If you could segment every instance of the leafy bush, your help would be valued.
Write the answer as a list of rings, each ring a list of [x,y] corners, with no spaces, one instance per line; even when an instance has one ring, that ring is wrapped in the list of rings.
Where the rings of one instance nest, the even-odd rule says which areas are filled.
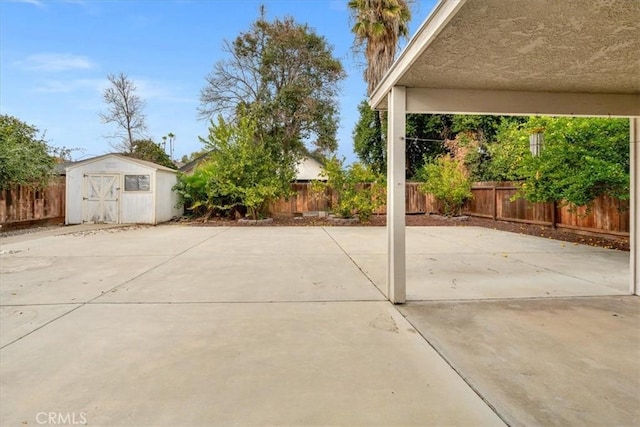
[[[627,120],[599,118],[559,118],[537,117],[529,120],[528,129],[544,129],[544,148],[539,157],[527,156],[521,165],[521,173],[524,178],[524,183],[520,191],[520,195],[530,201],[537,202],[561,201],[576,206],[587,205],[602,193],[621,199],[629,199],[629,128]]]
[[[228,195],[220,194],[211,177],[215,174],[214,165],[208,162],[204,162],[196,168],[192,174],[183,174],[179,175],[177,184],[172,188],[179,195],[178,205],[182,205],[195,216],[209,216],[217,215],[224,216],[228,214],[230,209],[225,207],[232,206],[233,202]]]
[[[363,221],[368,221],[375,210],[385,204],[386,188],[383,176],[372,171],[372,169],[359,163],[355,163],[344,169],[343,162],[334,156],[324,163],[322,175],[327,178],[327,182],[317,181],[312,182],[312,190],[317,194],[324,194],[326,189],[330,189],[336,198],[332,208],[333,213],[337,216],[344,218],[350,218],[356,215]]]
[[[192,176],[182,175],[174,189],[185,203],[190,204],[190,209],[198,209],[210,214],[216,210],[225,211],[241,206],[246,207],[254,220],[266,216],[269,202],[288,194],[290,190],[290,183],[296,174],[293,162],[284,163],[275,161],[271,152],[256,136],[255,122],[246,115],[238,118],[236,123],[228,123],[220,116],[217,124],[211,121],[208,138],[202,141],[212,152],[209,160],[200,165]]]
[[[38,187],[46,185],[54,170],[55,160],[49,153],[51,149],[40,135],[39,137],[37,128],[27,124],[12,116],[0,115],[0,189],[7,189],[13,184],[18,184]]]
[[[447,216],[459,215],[464,201],[472,197],[471,186],[471,181],[464,167],[462,161],[454,159],[447,155],[439,157],[433,161],[425,164],[420,174],[420,178],[425,181],[418,186],[421,192],[428,194],[433,194],[436,199],[442,207],[442,213]]]

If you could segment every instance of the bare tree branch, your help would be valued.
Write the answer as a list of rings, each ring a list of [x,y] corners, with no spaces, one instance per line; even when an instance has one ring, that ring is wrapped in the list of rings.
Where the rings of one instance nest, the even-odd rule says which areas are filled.
[[[135,147],[134,140],[145,138],[146,124],[146,117],[143,112],[145,102],[135,93],[137,88],[125,73],[121,73],[118,75],[109,74],[107,77],[111,85],[103,92],[103,99],[108,107],[107,111],[99,113],[102,122],[107,124],[112,123],[116,125],[117,131],[110,137],[120,139],[120,144],[111,144],[114,149],[129,153],[133,153]]]

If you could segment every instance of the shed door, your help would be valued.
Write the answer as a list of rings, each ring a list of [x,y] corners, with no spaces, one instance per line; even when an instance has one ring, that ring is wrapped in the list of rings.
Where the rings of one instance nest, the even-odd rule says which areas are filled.
[[[83,222],[98,223],[119,223],[119,195],[120,191],[119,184],[119,175],[109,174],[88,174],[84,176],[84,189],[85,193],[83,202]]]

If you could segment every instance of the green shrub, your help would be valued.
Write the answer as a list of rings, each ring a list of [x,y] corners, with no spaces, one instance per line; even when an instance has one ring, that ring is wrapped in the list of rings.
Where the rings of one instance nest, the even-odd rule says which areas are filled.
[[[0,189],[7,189],[14,184],[36,187],[45,187],[53,174],[56,160],[48,153],[52,150],[40,135],[38,129],[12,116],[0,115]]]
[[[372,171],[372,169],[359,163],[355,163],[345,169],[342,161],[334,157],[325,162],[322,174],[327,178],[327,182],[319,181],[312,182],[312,190],[317,194],[326,194],[326,190],[330,189],[335,198],[331,211],[337,216],[344,218],[350,218],[357,215],[361,221],[367,222],[375,210],[385,204],[386,188],[383,176]]]
[[[268,147],[258,139],[254,120],[243,115],[237,119],[235,123],[229,123],[219,116],[217,124],[211,121],[208,139],[202,141],[212,151],[209,159],[198,167],[192,176],[181,176],[179,182],[175,187],[182,200],[189,204],[190,209],[210,214],[215,211],[227,211],[243,205],[254,220],[266,216],[269,202],[289,194],[291,181],[295,175],[294,162],[277,162]]]
[[[533,129],[544,130],[544,148],[539,156],[525,156],[520,168],[524,182],[518,195],[532,202],[548,202],[555,201],[576,206],[589,205],[596,197],[603,194],[622,199],[628,199],[630,194],[629,185],[629,129],[628,120],[622,119],[594,118],[564,118],[535,117],[530,119],[523,131],[529,133]]]
[[[443,155],[428,163],[423,166],[420,176],[424,181],[419,187],[420,191],[427,194],[431,194],[436,198],[442,209],[442,213],[447,216],[452,216],[459,215],[463,204],[468,199],[472,197],[471,186],[471,181],[461,161],[457,161],[447,155]]]

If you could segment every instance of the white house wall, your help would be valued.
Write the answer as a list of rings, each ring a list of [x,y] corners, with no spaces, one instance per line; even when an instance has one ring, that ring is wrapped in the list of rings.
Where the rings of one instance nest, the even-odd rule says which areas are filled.
[[[176,216],[181,216],[184,209],[175,207],[178,202],[178,194],[171,190],[177,182],[177,176],[175,173],[159,170],[156,173],[156,218],[156,223],[165,222]]]
[[[296,180],[300,181],[321,180],[326,180],[326,178],[322,176],[322,164],[315,160],[308,157],[304,157],[296,166]]]

